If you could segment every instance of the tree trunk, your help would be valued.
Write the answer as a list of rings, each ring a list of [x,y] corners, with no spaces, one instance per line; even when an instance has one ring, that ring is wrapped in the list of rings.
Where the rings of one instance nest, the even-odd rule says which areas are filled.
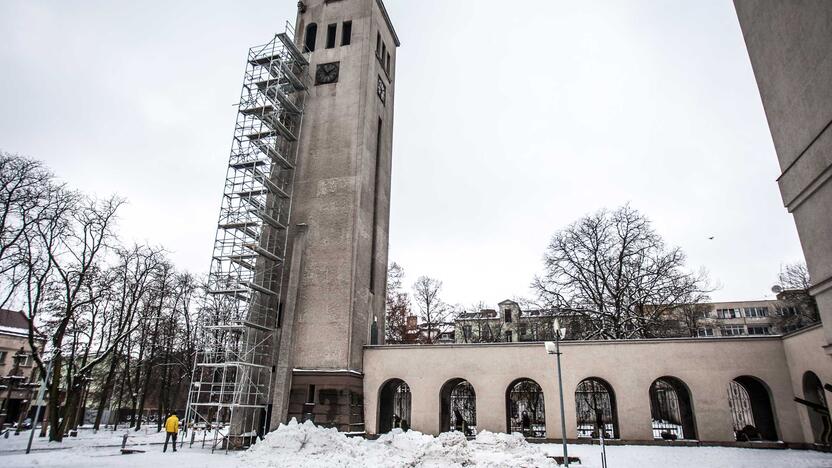
[[[97,431],[100,429],[100,425],[104,410],[109,399],[114,382],[115,372],[118,362],[118,354],[114,354],[112,357],[110,366],[103,386],[101,390],[94,426],[94,430]]]
[[[49,441],[62,442],[63,433],[59,431],[60,417],[59,405],[60,393],[59,387],[61,379],[62,363],[61,355],[59,353],[54,356],[52,380],[50,384],[49,391],[48,411],[50,416],[49,421],[50,430]]]

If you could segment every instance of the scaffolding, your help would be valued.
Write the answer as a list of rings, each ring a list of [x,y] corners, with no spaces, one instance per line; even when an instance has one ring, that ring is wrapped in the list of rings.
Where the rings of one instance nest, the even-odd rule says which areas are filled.
[[[273,340],[278,322],[298,138],[303,114],[303,106],[309,87],[308,60],[294,43],[294,32],[288,23],[285,32],[277,34],[269,43],[249,49],[215,239],[205,301],[200,312],[201,342],[195,357],[184,420],[192,430],[202,431],[202,444],[210,441],[212,449],[244,447],[266,432],[275,357]]]

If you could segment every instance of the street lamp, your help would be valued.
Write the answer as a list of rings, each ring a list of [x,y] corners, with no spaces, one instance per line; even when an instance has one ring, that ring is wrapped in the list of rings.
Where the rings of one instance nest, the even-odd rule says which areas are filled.
[[[559,322],[556,318],[553,322],[553,326],[555,337],[555,342],[545,342],[545,348],[548,354],[553,354],[557,356],[557,368],[559,391],[561,428],[564,466],[569,468],[569,461],[567,445],[564,405],[563,388],[561,366],[561,353],[559,349],[559,342],[562,336],[565,337],[566,329],[559,326]]]

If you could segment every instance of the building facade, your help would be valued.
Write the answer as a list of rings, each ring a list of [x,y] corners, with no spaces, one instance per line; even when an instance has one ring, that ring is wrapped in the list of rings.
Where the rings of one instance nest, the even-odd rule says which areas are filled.
[[[396,52],[399,40],[381,0],[306,0],[299,2],[295,27],[297,44],[309,59],[309,70],[314,83],[306,97],[299,139],[289,242],[289,272],[282,302],[282,322],[273,400],[272,427],[289,417],[306,418],[347,431],[363,431],[362,391],[363,345],[383,343],[392,152],[393,113],[395,96]]]
[[[11,425],[23,421],[28,415],[33,406],[33,400],[36,394],[37,384],[36,379],[38,374],[29,342],[29,326],[26,318],[21,311],[15,311],[0,309],[0,430],[5,425]],[[44,339],[38,338],[39,346],[43,347]]]
[[[832,3],[824,0],[801,0],[784,2],[777,0],[734,0],[735,7],[765,111],[781,171],[778,182],[784,205],[793,215],[813,286],[809,291],[816,299],[826,334],[826,351],[832,355],[832,47]]]

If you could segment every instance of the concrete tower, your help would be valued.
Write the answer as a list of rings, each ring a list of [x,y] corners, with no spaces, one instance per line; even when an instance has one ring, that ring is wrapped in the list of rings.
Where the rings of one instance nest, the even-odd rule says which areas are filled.
[[[363,431],[362,346],[383,341],[389,217],[396,46],[400,43],[381,0],[307,0],[299,2],[296,26],[296,44],[308,54],[313,84],[306,100],[300,135],[291,220],[289,274],[282,303],[281,322],[273,400],[272,425],[292,417],[313,418],[316,423],[335,426],[344,431]]]

